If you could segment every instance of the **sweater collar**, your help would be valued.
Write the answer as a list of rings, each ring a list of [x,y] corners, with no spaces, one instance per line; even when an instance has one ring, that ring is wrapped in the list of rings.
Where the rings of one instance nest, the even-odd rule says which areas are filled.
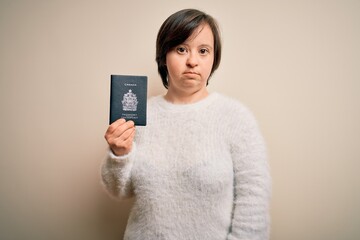
[[[158,103],[160,107],[166,110],[173,111],[188,111],[200,109],[205,107],[209,105],[218,98],[219,93],[213,92],[215,93],[208,93],[210,94],[206,97],[196,102],[187,104],[175,104],[167,101],[164,97],[164,95],[161,95],[157,97]]]

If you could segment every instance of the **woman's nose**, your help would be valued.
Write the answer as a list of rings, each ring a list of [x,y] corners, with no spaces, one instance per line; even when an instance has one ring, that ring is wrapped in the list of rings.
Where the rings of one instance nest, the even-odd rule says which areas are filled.
[[[192,68],[197,66],[198,64],[198,60],[196,54],[192,53],[190,53],[188,54],[187,63],[186,61],[187,66],[192,67]]]

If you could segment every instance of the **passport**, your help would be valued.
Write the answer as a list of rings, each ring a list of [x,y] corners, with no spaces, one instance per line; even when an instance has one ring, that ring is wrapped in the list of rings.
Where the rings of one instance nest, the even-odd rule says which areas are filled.
[[[146,126],[147,99],[147,76],[123,75],[111,75],[110,100],[110,117],[109,122],[110,124],[117,120],[121,118],[134,121],[135,125],[142,126]]]

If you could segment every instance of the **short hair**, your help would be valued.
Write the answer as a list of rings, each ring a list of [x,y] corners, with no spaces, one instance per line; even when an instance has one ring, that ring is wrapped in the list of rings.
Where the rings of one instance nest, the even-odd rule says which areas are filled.
[[[186,41],[190,37],[194,31],[196,29],[203,24],[208,24],[212,31],[214,38],[214,60],[210,75],[207,81],[207,85],[210,78],[214,72],[218,67],[220,63],[221,57],[221,40],[219,27],[215,19],[211,16],[199,10],[193,9],[183,9],[169,16],[164,22],[160,28],[157,36],[156,45],[156,60],[158,67],[158,72],[161,77],[163,84],[166,89],[168,88],[168,72],[166,64],[166,55],[170,50]]]

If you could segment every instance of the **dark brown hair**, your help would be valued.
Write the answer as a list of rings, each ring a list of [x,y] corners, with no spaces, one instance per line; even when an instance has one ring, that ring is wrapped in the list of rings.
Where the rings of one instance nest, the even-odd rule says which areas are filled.
[[[209,15],[201,11],[194,9],[183,9],[173,14],[166,19],[160,28],[157,36],[156,45],[156,60],[158,67],[158,71],[162,79],[163,84],[165,88],[168,88],[168,72],[166,64],[166,54],[173,48],[183,43],[189,38],[196,28],[203,24],[208,24],[212,31],[214,38],[214,60],[212,68],[207,84],[214,71],[218,68],[221,58],[221,41],[219,28],[217,23],[215,19]]]

